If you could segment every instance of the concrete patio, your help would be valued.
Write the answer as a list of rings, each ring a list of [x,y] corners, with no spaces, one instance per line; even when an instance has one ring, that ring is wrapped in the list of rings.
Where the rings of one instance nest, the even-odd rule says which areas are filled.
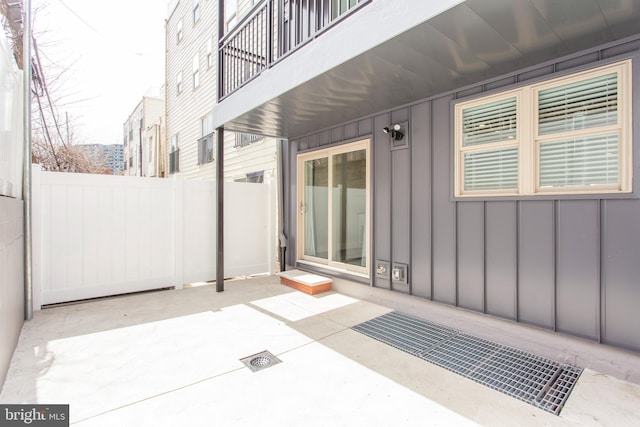
[[[386,307],[334,292],[310,296],[281,285],[276,276],[226,282],[226,292],[216,293],[213,286],[144,293],[46,309],[36,313],[34,319],[25,324],[0,397],[2,403],[69,404],[72,426],[222,426],[235,425],[324,426],[527,425],[568,426],[640,426],[640,387],[591,370],[584,371],[559,417],[421,360],[351,330],[352,326],[391,311]],[[254,373],[239,360],[267,349],[283,362]]]

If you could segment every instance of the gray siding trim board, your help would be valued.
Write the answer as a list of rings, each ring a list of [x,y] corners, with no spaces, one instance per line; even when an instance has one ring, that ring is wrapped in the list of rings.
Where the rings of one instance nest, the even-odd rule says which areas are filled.
[[[640,352],[640,337],[636,326],[640,321],[640,158],[640,39],[606,46],[581,55],[575,55],[465,88],[345,124],[291,141],[290,166],[292,194],[295,194],[295,157],[297,149],[314,150],[327,138],[345,138],[345,142],[353,140],[354,131],[361,135],[365,127],[372,142],[372,266],[375,260],[409,263],[410,295],[559,333]],[[518,85],[598,66],[624,58],[633,58],[634,186],[634,193],[625,195],[583,195],[454,199],[452,189],[453,167],[452,163],[453,143],[452,107],[456,100]],[[410,144],[407,150],[392,150],[382,127],[407,120],[406,136]],[[394,290],[389,280],[376,278],[372,271],[370,286]],[[295,251],[290,251],[290,262],[295,263]],[[295,234],[295,216],[289,230]]]
[[[409,265],[411,266],[410,276],[411,294],[430,299],[432,294],[432,241],[431,237],[432,229],[432,211],[430,194],[432,194],[432,168],[425,167],[425,163],[430,165],[432,145],[421,140],[411,145],[411,239],[411,244]],[[431,135],[432,130],[431,109],[429,104],[425,103],[412,108],[410,122],[412,126],[411,133]]]

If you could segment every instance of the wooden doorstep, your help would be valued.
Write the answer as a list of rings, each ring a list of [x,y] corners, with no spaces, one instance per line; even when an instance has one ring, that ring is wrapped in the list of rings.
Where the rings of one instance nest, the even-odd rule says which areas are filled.
[[[332,287],[332,280],[328,278],[320,278],[325,280],[318,281],[314,281],[314,284],[307,283],[303,280],[297,280],[296,277],[286,276],[281,275],[280,279],[280,283],[310,295],[313,295],[325,292],[330,291]],[[321,276],[314,276],[319,278]]]

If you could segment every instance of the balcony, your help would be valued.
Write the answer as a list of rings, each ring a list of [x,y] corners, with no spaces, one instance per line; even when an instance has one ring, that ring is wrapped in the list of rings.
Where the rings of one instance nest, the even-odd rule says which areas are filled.
[[[559,55],[571,55],[616,40],[633,37],[640,12],[632,3],[591,0],[586,7],[581,0],[552,3],[516,2],[504,0],[451,0],[398,2],[391,0],[340,0],[345,6],[334,12],[338,0],[263,0],[228,34],[221,39],[219,47],[219,104],[214,113],[214,126],[233,131],[292,139],[430,97],[440,95],[520,70],[546,63]]]
[[[346,17],[372,1],[369,0],[264,0],[259,3],[239,22],[235,28],[220,41],[219,52],[219,67],[221,79],[218,92],[218,100],[220,101],[287,56],[340,22]]]

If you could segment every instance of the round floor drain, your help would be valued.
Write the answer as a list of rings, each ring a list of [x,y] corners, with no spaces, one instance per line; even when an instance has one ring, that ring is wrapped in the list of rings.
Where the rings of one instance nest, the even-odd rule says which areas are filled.
[[[250,369],[254,372],[270,367],[281,362],[276,356],[267,351],[262,352],[242,359],[240,360]]]
[[[270,358],[263,356],[258,356],[250,360],[250,365],[259,368],[263,368],[267,367],[272,364],[272,360]]]

